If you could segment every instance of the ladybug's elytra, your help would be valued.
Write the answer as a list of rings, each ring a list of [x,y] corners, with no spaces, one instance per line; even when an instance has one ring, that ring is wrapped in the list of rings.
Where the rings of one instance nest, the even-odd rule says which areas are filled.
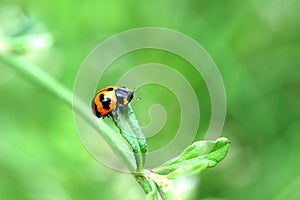
[[[134,94],[134,91],[129,89],[125,87],[113,86],[108,86],[108,87],[101,89],[95,96],[92,101],[91,107],[92,107],[93,114],[99,118],[102,117],[107,116],[116,106],[121,104],[124,105],[128,104],[132,99]]]

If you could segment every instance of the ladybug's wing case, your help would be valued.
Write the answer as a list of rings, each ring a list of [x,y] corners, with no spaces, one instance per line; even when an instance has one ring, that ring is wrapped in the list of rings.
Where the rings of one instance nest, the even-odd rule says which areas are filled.
[[[110,89],[113,87],[108,87],[99,91],[95,96],[92,102],[92,105],[91,105],[93,113],[99,118],[105,116],[112,111],[116,104],[116,97],[114,89]]]
[[[99,91],[99,93],[103,92],[107,92],[115,90],[119,88],[118,86],[109,86],[105,88],[104,88]]]
[[[96,103],[95,102],[95,98],[94,98],[91,103],[91,105],[92,111],[95,116],[99,118],[101,117],[101,112],[98,111],[98,107]]]

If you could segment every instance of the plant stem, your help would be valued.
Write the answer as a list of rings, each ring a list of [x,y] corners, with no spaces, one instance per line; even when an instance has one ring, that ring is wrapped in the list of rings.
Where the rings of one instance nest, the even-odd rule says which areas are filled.
[[[147,170],[143,170],[145,171],[142,173],[137,173],[135,176],[137,181],[143,189],[146,194],[146,200],[161,200],[161,197],[159,192],[154,181],[150,180],[147,179]]]
[[[40,70],[37,66],[33,66],[28,64],[25,62],[20,60],[13,56],[5,56],[0,54],[0,61],[5,64],[14,69],[19,73],[31,81],[33,81],[38,84],[38,85],[43,87],[55,95],[61,100],[65,102],[68,105],[72,107],[72,93],[67,88],[63,87],[60,83],[44,72]]]

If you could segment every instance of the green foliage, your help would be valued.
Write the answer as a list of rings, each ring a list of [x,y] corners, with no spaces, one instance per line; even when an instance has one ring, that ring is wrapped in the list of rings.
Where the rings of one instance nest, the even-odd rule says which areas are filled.
[[[226,156],[229,148],[229,144],[228,139],[224,138],[220,138],[215,141],[199,141],[194,143],[185,149],[181,155],[173,160],[165,163],[163,165],[151,170],[145,170],[143,175],[139,174],[139,177],[146,177],[147,183],[146,185],[141,184],[142,186],[148,188],[144,191],[150,191],[149,194],[147,192],[147,199],[160,199],[156,197],[160,196],[164,199],[181,199],[176,193],[176,189],[174,185],[174,179],[182,177],[201,173],[204,170],[208,167],[213,167]],[[159,193],[159,195],[155,195],[154,192]],[[154,182],[156,186],[155,188],[153,182]],[[150,187],[152,189],[147,189]]]
[[[208,170],[201,174],[201,183],[194,183],[194,190],[189,192],[193,196],[187,199],[299,199],[299,161],[300,125],[299,117],[300,109],[299,76],[300,28],[299,0],[275,1],[271,0],[219,1],[204,0],[200,1],[144,1],[126,2],[118,0],[108,2],[100,1],[40,1],[2,0],[0,4],[0,51],[7,51],[8,43],[12,54],[19,56],[22,64],[32,63],[34,68],[30,70],[38,69],[50,75],[67,88],[71,89],[80,65],[90,50],[109,36],[135,27],[154,26],[170,28],[181,32],[191,37],[205,47],[219,68],[226,86],[227,102],[227,117],[223,134],[233,142],[228,157],[213,170]],[[130,176],[115,172],[100,164],[88,154],[78,139],[69,107],[63,104],[36,83],[31,84],[9,67],[0,63],[0,127],[0,198],[5,200],[26,199],[58,199],[62,200],[101,199],[120,199],[120,193],[123,200],[142,199],[143,193]],[[193,85],[200,103],[201,119],[196,140],[202,140],[210,120],[210,97],[201,76],[197,76],[186,61],[174,55],[152,50],[133,52],[113,62],[113,67],[105,72],[105,76],[99,83],[99,87],[115,83],[121,75],[131,67],[144,63],[161,63],[171,66],[186,77]],[[169,91],[150,85],[136,91],[141,103],[131,103],[141,126],[146,126],[150,121],[150,117],[145,115],[154,103],[161,103],[169,113],[179,113],[179,105]],[[169,117],[157,136],[149,138],[148,146],[149,151],[164,146],[178,127],[180,120],[180,114]],[[32,49],[30,41],[43,35],[52,34],[44,49]],[[107,138],[115,139],[112,133]]]
[[[116,125],[119,129],[121,134],[128,143],[132,149],[132,151],[136,160],[136,172],[140,172],[143,168],[146,160],[147,145],[146,140],[142,132],[138,122],[132,109],[130,104],[126,105],[118,105],[117,110],[113,110],[111,113],[113,119]],[[134,171],[131,172],[134,173]]]
[[[220,138],[215,141],[199,141],[194,143],[185,149],[183,153],[179,157],[174,160],[167,162],[161,166],[152,170],[155,173],[162,174],[169,178],[176,178],[182,175],[189,175],[196,174],[201,172],[208,167],[213,167],[219,162],[224,159],[228,151],[229,147],[229,143],[228,139],[224,138]]]
[[[230,144],[226,138],[220,138],[215,141],[201,141],[193,143],[191,146],[187,147],[179,157],[172,161],[168,162],[161,166],[155,169],[142,171],[146,160],[147,144],[144,136],[130,104],[126,105],[119,105],[110,113],[121,134],[130,146],[136,162],[136,168],[135,172],[129,162],[130,158],[123,155],[120,150],[118,153],[124,159],[128,166],[128,168],[135,177],[137,181],[142,187],[146,194],[146,199],[150,199],[157,200],[161,198],[164,199],[174,199],[175,196],[172,191],[175,191],[173,184],[172,179],[187,175],[198,174],[208,167],[213,167],[226,156]],[[8,56],[4,56],[0,55],[0,61],[15,69],[20,73],[59,97],[63,101],[70,105],[72,104],[72,97],[69,91],[49,76],[46,74],[38,70],[29,70],[33,68],[26,65],[15,59]],[[84,119],[93,126],[93,124],[79,104],[74,104],[75,110],[81,114]],[[106,130],[104,124],[102,124],[103,135],[107,138],[116,134],[108,128]],[[112,148],[117,149],[124,145],[116,139],[110,139]]]
[[[116,125],[119,129],[121,134],[129,144],[135,157],[136,163],[136,171],[132,171],[138,182],[145,191],[147,200],[157,200],[161,198],[164,199],[174,199],[176,195],[172,194],[175,190],[173,183],[173,179],[183,176],[198,174],[209,167],[213,167],[225,157],[229,149],[229,142],[227,138],[220,138],[215,141],[199,141],[194,143],[185,149],[179,156],[179,157],[167,162],[161,166],[151,170],[146,170],[142,171],[145,163],[147,146],[146,140],[141,131],[139,124],[129,103],[128,105],[118,105],[116,110],[115,108],[111,114]]]

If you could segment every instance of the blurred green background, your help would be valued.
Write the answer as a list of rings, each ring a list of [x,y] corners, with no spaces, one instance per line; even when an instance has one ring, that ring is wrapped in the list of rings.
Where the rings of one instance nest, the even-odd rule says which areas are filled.
[[[151,26],[170,28],[181,32],[193,38],[204,47],[216,63],[223,77],[227,95],[227,116],[223,134],[233,142],[228,156],[215,168],[207,170],[196,178],[192,177],[186,181],[193,182],[194,190],[189,192],[187,199],[300,199],[300,165],[299,161],[300,125],[300,80],[299,76],[300,56],[300,0],[281,1],[275,0],[215,1],[211,0],[191,1],[127,1],[114,0],[107,3],[103,1],[12,1],[0,0],[0,53],[16,54],[26,62],[34,64],[55,78],[68,88],[72,89],[77,71],[87,54],[99,43],[111,35],[133,28]],[[130,175],[117,172],[98,163],[85,149],[81,143],[73,123],[72,110],[43,88],[25,79],[9,67],[0,63],[0,199],[59,199],[63,200],[76,199],[143,199],[143,192]],[[199,86],[194,89],[202,100],[201,115],[202,119],[197,139],[201,139],[210,119],[209,97],[202,80]],[[149,51],[139,53],[126,59],[140,59],[144,62],[154,61],[172,66],[182,62],[173,56]],[[143,113],[148,109],[147,102],[165,100],[169,94],[163,87],[158,97],[147,97],[144,104],[138,102],[133,105],[142,124],[147,124],[149,119],[143,117]],[[179,118],[174,117],[164,132],[170,132],[177,127]],[[106,75],[107,79],[100,83],[112,84],[117,79],[112,75]],[[196,81],[191,72],[185,71],[191,82]],[[138,95],[142,97],[148,94],[146,86]],[[170,106],[167,112],[178,112],[177,107]],[[155,146],[155,141],[150,142]]]

